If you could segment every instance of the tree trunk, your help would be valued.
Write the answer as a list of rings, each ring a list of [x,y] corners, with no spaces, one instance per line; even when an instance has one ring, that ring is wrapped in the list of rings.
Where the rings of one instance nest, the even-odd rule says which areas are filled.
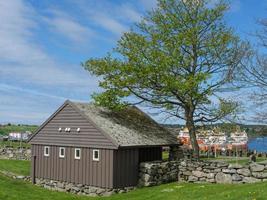
[[[198,161],[199,159],[199,147],[197,141],[196,135],[196,131],[194,122],[193,117],[193,111],[190,109],[189,109],[185,111],[186,122],[186,126],[188,129],[191,143],[193,151],[193,158],[197,159]]]

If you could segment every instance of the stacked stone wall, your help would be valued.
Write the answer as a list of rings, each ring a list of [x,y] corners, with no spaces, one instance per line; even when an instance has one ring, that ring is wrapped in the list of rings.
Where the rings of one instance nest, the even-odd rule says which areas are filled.
[[[140,163],[139,186],[148,186],[159,185],[165,183],[177,181],[181,182],[202,183],[211,183],[234,184],[253,183],[265,181],[267,180],[267,162],[252,163],[248,165],[244,166],[237,164],[230,164],[223,162],[200,161],[182,160],[181,161],[159,162],[150,162]]]
[[[7,159],[24,160],[30,160],[31,158],[31,149],[23,148],[10,148],[2,147],[4,148],[0,148],[0,159]]]

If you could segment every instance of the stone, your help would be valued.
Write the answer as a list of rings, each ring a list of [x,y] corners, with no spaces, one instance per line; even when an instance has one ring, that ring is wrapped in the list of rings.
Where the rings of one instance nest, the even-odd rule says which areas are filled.
[[[186,171],[182,173],[184,174],[182,175],[191,176],[192,174],[192,172],[190,171]]]
[[[251,171],[254,172],[262,172],[264,170],[264,166],[263,165],[255,164],[257,163],[253,163],[249,165]]]
[[[205,180],[209,183],[215,183],[216,182],[215,179],[207,179]]]
[[[265,161],[257,162],[257,164],[263,165],[267,165],[267,160],[263,160]]]
[[[72,187],[71,190],[76,193],[80,192],[82,190],[78,187]]]
[[[237,174],[233,174],[232,177],[232,181],[242,181],[242,177],[241,176]]]
[[[256,178],[262,179],[267,178],[267,173],[265,172],[252,172],[252,176]]]
[[[57,185],[58,188],[64,188],[65,186],[65,184],[61,182],[58,182]]]
[[[220,172],[216,174],[215,179],[217,183],[228,184],[232,183],[232,176],[229,174],[227,174]]]
[[[199,178],[207,176],[206,175],[204,172],[200,171],[194,171],[193,170],[192,175],[197,177]]]
[[[108,197],[114,194],[114,192],[112,191],[107,191],[109,192],[105,192],[102,194],[103,195],[101,196]]]
[[[250,176],[251,174],[250,170],[246,168],[241,168],[243,169],[239,169],[238,168],[237,173],[244,176]]]
[[[229,164],[228,168],[231,169],[239,169],[243,168],[243,166],[239,164]]]
[[[253,183],[262,182],[260,181],[262,180],[251,177],[244,177],[243,180],[244,183]]]
[[[217,165],[217,167],[228,167],[230,165],[228,163],[220,162],[218,162]]]
[[[236,173],[236,169],[222,169],[222,172],[225,173],[232,174]]]
[[[25,176],[24,176],[18,175],[20,176],[16,176],[16,179],[21,179],[21,180],[25,179]]]
[[[198,178],[194,176],[189,176],[188,178],[188,182],[194,182],[198,181]]]
[[[214,179],[215,175],[215,173],[209,173],[206,175],[207,179]]]

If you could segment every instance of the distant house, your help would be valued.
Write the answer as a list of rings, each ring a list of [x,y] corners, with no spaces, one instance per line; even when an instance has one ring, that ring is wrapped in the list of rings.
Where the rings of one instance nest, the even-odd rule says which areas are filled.
[[[129,107],[122,111],[111,111],[105,108],[97,107],[92,104],[66,101],[37,131],[28,141],[32,146],[32,152],[33,156],[32,163],[32,170],[33,182],[35,178],[41,178],[107,188],[119,188],[137,185],[138,177],[138,171],[140,162],[157,160],[162,160],[162,146],[169,146],[174,148],[178,146],[177,139],[164,128],[159,125],[153,120],[136,107]]]
[[[19,132],[11,132],[10,134],[9,132],[8,139],[8,140],[13,141],[27,141],[31,133],[29,132],[23,132],[25,133]]]

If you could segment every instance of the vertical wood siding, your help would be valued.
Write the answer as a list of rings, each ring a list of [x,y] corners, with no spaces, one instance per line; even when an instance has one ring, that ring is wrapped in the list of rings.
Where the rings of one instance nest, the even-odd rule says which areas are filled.
[[[114,183],[114,187],[119,188],[130,186],[136,186],[138,181],[139,166],[138,161],[138,149],[134,148],[135,149],[124,149],[114,150],[114,175],[113,173],[114,178],[113,179]]]
[[[34,136],[30,142],[32,144],[58,145],[71,146],[86,147],[107,148],[112,149],[116,148],[112,142],[102,134],[99,130],[94,127],[94,125],[89,123],[87,119],[85,119],[82,115],[70,106],[72,105],[67,105],[56,115]],[[71,132],[65,132],[65,128],[71,128]],[[63,128],[61,132],[58,131],[59,128]],[[80,128],[80,132],[77,132],[77,128]]]
[[[100,149],[100,161],[93,161],[93,148],[81,148],[81,160],[74,159],[74,151],[75,147],[65,147],[65,154],[65,158],[59,158],[59,147],[63,147],[65,146],[50,146],[50,153],[49,157],[44,157],[44,145],[32,145],[32,151],[36,158],[36,164],[35,169],[37,178],[42,178],[54,180],[70,182],[71,183],[82,184],[100,187],[107,188],[113,188],[113,150],[105,149]]]

